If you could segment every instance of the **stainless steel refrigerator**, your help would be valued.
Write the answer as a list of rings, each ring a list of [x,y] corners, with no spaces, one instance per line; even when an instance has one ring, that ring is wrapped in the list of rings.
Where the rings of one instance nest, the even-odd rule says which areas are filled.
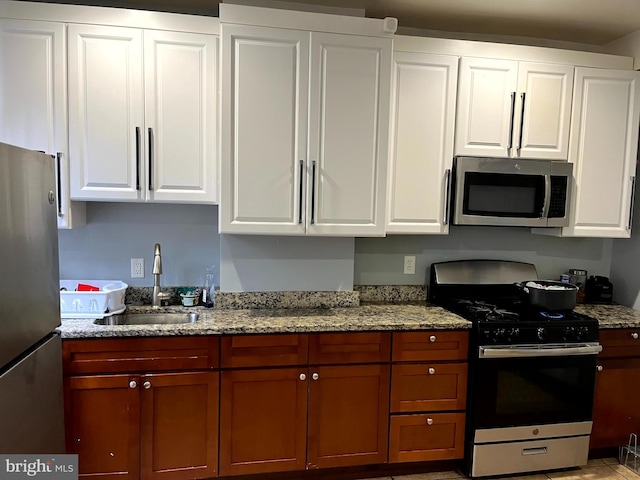
[[[60,324],[58,246],[56,215],[56,186],[53,158],[47,155],[0,143],[0,454],[20,453],[29,454],[64,453],[63,393],[61,339],[53,330]]]

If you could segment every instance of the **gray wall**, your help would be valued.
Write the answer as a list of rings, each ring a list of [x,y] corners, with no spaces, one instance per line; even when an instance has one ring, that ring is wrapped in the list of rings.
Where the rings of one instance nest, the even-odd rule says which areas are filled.
[[[356,240],[355,253],[355,268],[354,283],[367,285],[386,284],[424,284],[426,269],[434,262],[475,258],[513,260],[535,263],[540,278],[554,279],[571,268],[587,269],[588,273],[609,276],[611,265],[612,239],[561,238],[533,235],[528,228],[482,227],[452,226],[449,235],[439,236],[389,236],[385,238],[362,238]],[[403,275],[403,255],[416,255],[416,275]]]
[[[617,239],[613,241],[613,250],[610,279],[613,285],[613,299],[618,303],[640,310],[640,208],[636,205],[633,221],[634,229],[631,239]]]
[[[161,243],[163,260],[163,274],[161,280],[162,286],[198,286],[203,283],[205,268],[219,264],[219,236],[217,232],[217,207],[205,205],[180,205],[105,203],[87,202],[87,226],[71,230],[59,230],[60,266],[61,279],[104,279],[121,280],[132,286],[153,286],[152,267],[154,244]],[[130,258],[145,258],[145,278],[133,280],[130,276]],[[220,272],[216,267],[216,281]]]

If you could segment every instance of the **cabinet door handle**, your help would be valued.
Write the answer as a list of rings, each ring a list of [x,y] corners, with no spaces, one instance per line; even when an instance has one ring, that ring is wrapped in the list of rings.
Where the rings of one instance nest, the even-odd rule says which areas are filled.
[[[316,161],[312,161],[312,178],[311,183],[312,181],[311,189],[312,187],[311,196],[311,217],[310,224],[315,224],[315,189],[316,167]]]
[[[151,387],[151,383],[149,381],[145,381],[143,384],[143,388],[148,389],[152,388]]]
[[[435,335],[432,335],[429,337],[429,341],[432,343],[434,343],[437,339]]]
[[[427,418],[426,423],[427,421],[427,424],[431,426],[431,424],[432,426],[434,422],[432,418]]]
[[[633,339],[637,339],[639,338],[639,334],[635,332],[631,334],[631,336]]]
[[[303,217],[302,209],[303,207],[303,179],[304,165],[304,161],[300,159],[300,165],[299,163],[300,168],[299,173],[299,212],[298,223],[302,225]]]
[[[129,388],[133,389],[137,387],[137,382],[135,380],[131,380],[129,383]]]
[[[520,151],[522,147],[523,132],[524,122],[525,106],[526,94],[524,91],[521,95],[522,102],[521,109],[520,125],[519,136],[519,140],[517,150]]]
[[[604,370],[602,369],[604,369],[602,365],[597,365],[597,371],[600,372]]]
[[[140,158],[141,154],[140,141],[140,127],[136,127],[136,184],[136,190],[139,191],[140,189],[140,163],[141,159]]]
[[[154,191],[153,182],[153,162],[154,150],[153,131],[150,126],[148,129],[148,144],[149,152],[148,159],[149,163],[148,165],[149,171],[148,169],[149,181],[149,191]]]
[[[445,187],[445,191],[444,204],[445,202],[444,210],[444,214],[443,225],[448,225],[448,219],[450,210],[450,198],[451,192],[450,194],[451,180],[451,169],[447,169],[445,175],[446,180]]]
[[[317,373],[313,373],[312,375],[312,379],[314,380],[318,380],[319,378],[319,374]]]
[[[299,379],[302,381],[306,380],[306,374],[302,373],[299,375]]]
[[[634,208],[635,196],[635,191],[636,177],[632,175],[631,180],[632,184],[631,185],[631,199],[629,212],[629,216],[628,225],[627,229],[630,230],[632,229],[633,217]]]
[[[508,143],[507,147],[508,153],[512,149],[513,145],[513,140],[514,120],[515,106],[516,92],[512,92],[511,95],[510,121],[509,126],[509,130]]]
[[[435,374],[436,372],[435,368],[431,367],[428,369],[428,373],[431,375]]]
[[[63,217],[62,204],[62,195],[61,174],[62,176],[61,169],[61,152],[57,152],[56,157],[56,161],[57,177],[56,181],[57,187],[57,211],[58,217]]]

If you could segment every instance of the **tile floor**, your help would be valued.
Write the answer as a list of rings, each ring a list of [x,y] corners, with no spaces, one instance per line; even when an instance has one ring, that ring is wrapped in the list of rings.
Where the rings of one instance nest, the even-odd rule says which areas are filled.
[[[576,469],[561,471],[545,474],[536,474],[507,477],[499,477],[499,480],[554,480],[558,479],[567,480],[640,480],[640,476],[629,469],[619,464],[617,459],[613,458],[600,459],[590,460],[586,466]],[[435,472],[432,473],[386,477],[367,480],[445,480],[464,479],[465,477],[455,472]]]

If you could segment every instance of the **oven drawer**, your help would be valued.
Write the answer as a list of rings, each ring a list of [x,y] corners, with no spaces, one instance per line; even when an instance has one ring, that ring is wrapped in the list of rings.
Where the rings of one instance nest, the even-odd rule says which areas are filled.
[[[437,414],[411,415],[392,415],[390,423],[389,462],[409,462],[458,459],[464,456],[464,439],[465,413],[439,413]]]
[[[600,330],[599,335],[599,340],[603,348],[600,357],[627,357],[640,356],[640,328],[632,329],[616,329]]]
[[[392,365],[391,412],[411,412],[464,410],[466,403],[467,379],[467,363],[437,363],[433,364],[408,364]]]
[[[392,361],[396,362],[435,361],[443,360],[444,361],[459,360],[466,361],[468,354],[468,331],[441,331],[409,332],[393,333],[392,356]]]

